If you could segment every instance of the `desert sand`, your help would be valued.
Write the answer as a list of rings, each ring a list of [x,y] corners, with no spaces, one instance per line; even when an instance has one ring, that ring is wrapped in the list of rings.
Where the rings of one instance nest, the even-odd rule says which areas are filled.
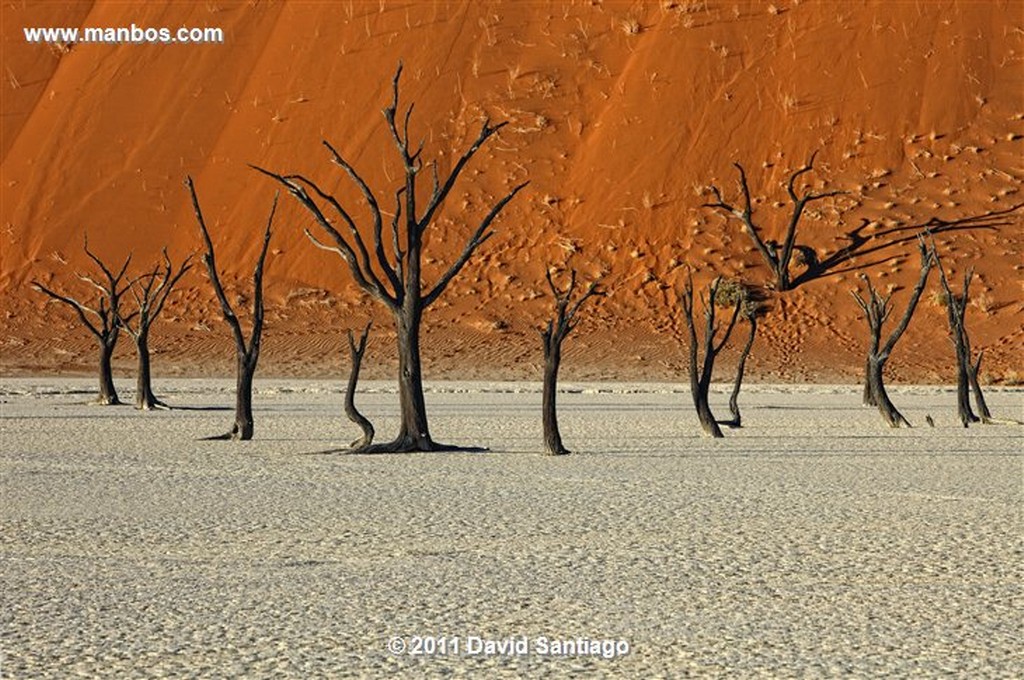
[[[82,404],[94,387],[84,380],[5,379],[2,388],[0,479],[3,677],[89,676],[404,677],[581,677],[1021,677],[1023,459],[1019,427],[958,427],[952,390],[940,387],[895,388],[892,396],[915,424],[932,414],[937,427],[890,431],[851,387],[758,386],[744,395],[746,427],[718,441],[703,438],[679,385],[567,383],[562,400],[563,435],[574,456],[541,456],[538,385],[518,383],[434,383],[426,394],[436,438],[489,447],[487,453],[378,456],[301,455],[351,440],[357,431],[342,418],[339,385],[312,381],[257,381],[255,440],[243,443],[194,441],[227,428],[231,410],[137,411]],[[426,656],[390,653],[386,644],[397,635],[409,646],[416,635],[490,639],[592,639],[626,641],[630,651],[615,658],[457,654]],[[177,406],[224,407],[232,403],[230,381],[174,380],[157,386]],[[390,384],[369,382],[359,401],[383,433],[396,426],[396,397]],[[1020,419],[1024,404],[1019,388],[991,392],[993,410]]]
[[[199,248],[199,236],[182,182],[187,173],[195,178],[231,289],[243,296],[274,187],[247,164],[313,176],[368,228],[365,204],[319,143],[327,138],[357,167],[388,209],[401,170],[381,115],[397,63],[404,62],[403,102],[416,104],[410,131],[444,173],[473,138],[484,116],[509,123],[470,165],[429,235],[424,278],[436,280],[494,199],[522,180],[531,184],[503,213],[490,240],[428,315],[423,361],[429,378],[538,379],[540,348],[535,332],[551,312],[544,267],[572,264],[586,277],[602,276],[610,295],[586,314],[563,369],[575,379],[672,381],[680,369],[677,295],[689,264],[701,285],[717,273],[766,284],[769,273],[737,223],[703,207],[711,183],[737,201],[735,161],[745,165],[764,237],[779,240],[791,210],[784,181],[817,150],[816,170],[805,177],[807,190],[848,192],[808,206],[797,240],[824,260],[864,237],[850,259],[794,292],[777,296],[748,369],[756,379],[779,382],[853,382],[863,363],[866,333],[849,293],[865,273],[901,307],[916,276],[915,234],[928,223],[946,225],[937,242],[956,281],[971,266],[978,271],[968,316],[975,351],[985,350],[985,382],[1011,384],[1022,380],[1022,145],[1024,141],[1024,21],[1020,1],[720,2],[714,0],[515,2],[96,2],[3,3],[2,174],[0,209],[0,367],[7,375],[89,371],[95,360],[92,340],[72,315],[29,288],[33,279],[83,295],[90,289],[73,275],[88,266],[80,244],[86,231],[97,254],[114,263],[134,252],[133,273],[149,269],[165,245],[176,260]],[[378,320],[366,375],[381,378],[394,374],[395,353],[385,313],[357,289],[338,257],[313,248],[301,235],[312,221],[293,200],[284,197],[267,268],[269,303],[264,375],[328,377],[336,366],[345,330]],[[202,270],[188,274],[153,335],[154,371],[164,375],[231,375],[231,345]],[[953,360],[933,280],[919,315],[888,365],[897,381],[934,384],[953,381]],[[224,44],[188,45],[27,44],[22,29],[35,26],[130,26],[221,27]],[[126,344],[115,357],[122,375],[134,361]]]

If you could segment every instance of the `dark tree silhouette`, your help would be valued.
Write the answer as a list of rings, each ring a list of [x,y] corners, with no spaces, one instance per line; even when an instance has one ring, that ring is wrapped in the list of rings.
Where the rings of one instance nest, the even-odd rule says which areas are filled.
[[[545,274],[555,300],[555,316],[540,333],[543,344],[545,363],[543,382],[542,411],[545,452],[550,455],[565,455],[571,452],[563,446],[557,420],[556,399],[558,374],[561,358],[561,349],[563,341],[577,326],[576,316],[582,306],[590,297],[603,295],[597,281],[591,282],[583,294],[573,302],[572,298],[575,292],[577,272],[570,269],[570,281],[566,288],[561,289],[554,283],[550,269]]]
[[[729,339],[740,315],[742,305],[738,297],[734,303],[728,324],[719,342],[714,341],[720,329],[716,322],[716,304],[722,279],[717,276],[709,286],[707,297],[701,295],[705,319],[705,325],[703,343],[703,362],[698,361],[698,341],[694,316],[694,301],[692,272],[688,272],[687,281],[680,299],[688,331],[689,373],[692,397],[699,421],[705,433],[718,439],[724,436],[709,406],[709,393],[715,360]]]
[[[168,297],[179,280],[191,267],[191,254],[185,258],[175,271],[166,249],[163,249],[163,263],[157,265],[149,272],[132,280],[130,284],[130,289],[136,302],[136,310],[137,324],[123,318],[120,325],[135,341],[138,363],[135,402],[135,408],[143,410],[168,407],[154,396],[151,383],[151,362],[149,346],[149,334],[152,325],[161,313]]]
[[[225,439],[250,440],[253,435],[252,393],[253,381],[259,357],[264,322],[263,271],[271,235],[271,228],[278,201],[277,193],[274,198],[264,232],[261,250],[256,263],[253,276],[253,301],[251,333],[247,342],[239,321],[228,299],[218,274],[213,244],[203,216],[192,178],[187,176],[186,182],[205,246],[203,258],[211,284],[219,301],[224,319],[231,329],[237,351],[235,423],[231,431],[223,435],[211,437],[209,439]]]
[[[1016,421],[999,419],[993,417],[987,405],[978,377],[984,353],[979,351],[976,362],[973,358],[970,340],[966,327],[966,309],[969,298],[969,289],[974,272],[972,267],[965,272],[960,295],[953,293],[933,241],[932,247],[940,277],[950,330],[950,338],[955,350],[957,361],[957,391],[958,415],[965,428],[971,423],[980,421],[984,424],[1001,423],[1016,423]],[[970,405],[969,390],[973,393],[978,415],[973,412]]]
[[[400,64],[392,82],[392,101],[383,113],[404,168],[404,184],[394,192],[395,210],[390,226],[391,254],[386,253],[382,212],[375,194],[354,168],[327,141],[323,142],[334,163],[342,168],[357,187],[368,204],[372,217],[372,245],[360,231],[354,218],[336,198],[302,175],[281,175],[253,166],[257,170],[281,183],[311,214],[333,245],[324,244],[308,231],[307,235],[317,247],[336,252],[345,262],[359,287],[384,305],[392,314],[397,334],[399,365],[400,430],[393,441],[363,448],[365,453],[453,450],[457,448],[436,443],[430,435],[423,392],[420,352],[420,332],[423,313],[436,301],[481,245],[493,235],[491,224],[504,208],[527,184],[519,184],[492,206],[466,241],[461,253],[432,286],[422,281],[421,270],[425,235],[462,172],[477,151],[507,123],[493,125],[485,119],[474,142],[456,161],[444,180],[440,179],[437,161],[432,163],[432,190],[424,209],[419,210],[417,182],[424,165],[422,159],[423,141],[414,152],[410,144],[409,124],[413,106],[407,107],[401,125],[397,120],[399,101],[399,82],[402,70]],[[343,225],[344,235],[324,210],[332,210]]]
[[[923,238],[919,238],[921,261],[919,279],[912,292],[903,316],[883,345],[881,341],[882,328],[892,311],[890,303],[891,293],[884,296],[879,295],[867,277],[862,275],[867,291],[867,298],[863,297],[858,289],[851,291],[854,298],[863,311],[869,330],[869,343],[865,377],[864,398],[865,404],[877,406],[885,421],[892,427],[912,426],[890,401],[885,388],[883,377],[884,367],[896,344],[908,327],[924,288],[930,271],[935,261],[933,252],[925,244]]]
[[[965,318],[969,292],[969,287],[973,277],[973,268],[968,269],[964,274],[963,291],[960,295],[953,294],[941,263],[937,261],[950,331],[950,339],[955,351],[957,363],[957,402],[958,416],[966,429],[971,423],[979,422],[980,418],[972,411],[970,403],[970,393],[971,381],[969,376],[973,368],[969,338],[965,326]],[[984,406],[988,410],[982,395],[978,408]],[[987,417],[992,417],[988,412]]]
[[[111,361],[123,324],[133,317],[135,313],[125,316],[121,315],[121,299],[131,284],[123,280],[131,259],[130,254],[116,274],[90,250],[87,237],[84,242],[84,252],[93,261],[103,274],[103,283],[87,274],[78,274],[79,278],[99,290],[98,303],[90,307],[71,297],[48,288],[38,281],[32,280],[33,288],[73,308],[81,322],[96,338],[99,349],[99,395],[94,403],[105,405],[116,405],[121,404],[113,382]],[[89,317],[94,317],[96,321],[91,321]]]
[[[719,305],[727,307],[740,303],[740,318],[747,322],[748,330],[747,338],[740,354],[729,404],[731,419],[720,423],[733,428],[742,427],[742,419],[738,401],[745,370],[745,365],[755,341],[759,320],[768,310],[765,296],[761,290],[739,281],[731,280],[720,286],[716,300]]]
[[[371,445],[375,434],[374,428],[371,422],[356,408],[354,400],[363,357],[372,323],[372,321],[367,323],[357,343],[351,329],[347,333],[351,365],[350,375],[348,380],[344,407],[347,417],[354,423],[359,426],[363,433],[362,437],[352,442],[351,447],[353,451],[358,451]]]
[[[799,252],[807,268],[818,265],[813,249],[796,244],[796,234],[799,222],[807,205],[812,202],[845,193],[841,191],[831,191],[820,193],[808,191],[798,195],[795,185],[797,179],[812,170],[817,152],[813,152],[806,166],[795,171],[788,180],[787,191],[793,203],[793,209],[781,245],[773,240],[764,240],[761,227],[752,220],[754,211],[745,170],[741,164],[733,163],[739,174],[739,183],[744,203],[742,210],[726,202],[717,186],[709,187],[717,200],[702,206],[721,210],[727,217],[735,217],[741,221],[747,234],[774,276],[774,286],[779,292],[791,290],[794,286],[789,267],[794,254]]]

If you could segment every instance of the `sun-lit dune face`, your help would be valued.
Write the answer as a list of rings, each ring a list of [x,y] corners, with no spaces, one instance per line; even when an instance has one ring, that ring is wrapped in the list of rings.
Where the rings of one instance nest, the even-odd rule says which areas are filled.
[[[140,269],[154,263],[164,245],[179,259],[200,246],[183,179],[195,176],[229,287],[249,277],[274,185],[248,165],[313,177],[369,231],[369,214],[359,192],[320,144],[326,138],[361,172],[388,213],[403,170],[382,116],[396,65],[404,62],[403,100],[415,103],[409,134],[424,141],[423,159],[446,171],[473,139],[484,117],[509,123],[473,160],[425,238],[424,279],[443,273],[494,200],[527,179],[531,186],[495,221],[496,232],[427,315],[423,362],[430,375],[536,377],[542,358],[536,331],[552,312],[544,269],[569,263],[589,280],[601,276],[609,295],[587,310],[565,350],[567,376],[672,379],[683,369],[678,297],[689,264],[700,287],[718,273],[763,285],[773,278],[739,221],[705,205],[713,184],[733,206],[741,201],[734,161],[747,171],[754,219],[765,239],[781,242],[793,208],[785,183],[817,150],[814,171],[799,178],[797,192],[844,192],[807,206],[800,221],[792,274],[852,248],[839,265],[773,300],[747,369],[755,376],[790,380],[851,379],[863,366],[867,330],[849,293],[863,272],[901,307],[917,276],[915,233],[931,222],[938,246],[955,280],[971,265],[977,269],[967,321],[989,380],[1020,380],[1022,294],[1021,159],[1024,148],[1024,44],[1018,7],[1011,3],[820,3],[816,2],[488,3],[123,3],[7,3],[3,5],[1,311],[6,319],[0,363],[5,371],[80,370],[92,362],[90,340],[67,311],[56,309],[27,287],[31,279],[75,288],[74,273],[88,267],[80,241],[87,230],[92,250],[117,261],[133,250]],[[267,371],[319,375],[338,369],[344,330],[382,313],[358,290],[340,258],[311,246],[302,233],[314,223],[293,199],[284,195],[268,262]],[[157,372],[231,371],[229,345],[201,267],[185,276],[154,336]],[[889,365],[894,380],[949,381],[953,364],[943,311],[931,288]],[[220,27],[221,44],[28,44],[26,26],[113,27]],[[393,372],[396,352],[385,322],[371,339],[365,371],[372,377]]]

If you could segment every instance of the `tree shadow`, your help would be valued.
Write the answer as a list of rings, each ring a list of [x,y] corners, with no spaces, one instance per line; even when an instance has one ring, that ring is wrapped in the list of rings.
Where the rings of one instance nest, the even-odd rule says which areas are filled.
[[[403,446],[397,442],[384,443],[333,448],[307,452],[300,455],[378,455],[424,453],[487,453],[491,450],[487,447],[475,446],[463,446],[432,442],[430,450],[413,449]]]
[[[167,405],[165,410],[180,411],[230,411],[234,410],[234,407],[226,406],[196,406],[174,405]]]
[[[1012,225],[1013,221],[1008,218],[1023,207],[1023,202],[1007,209],[948,221],[934,217],[926,222],[892,228],[870,235],[863,233],[871,221],[862,218],[861,224],[844,235],[851,243],[819,262],[809,246],[796,246],[804,258],[805,270],[793,278],[791,287],[794,288],[825,276],[864,270],[891,260],[895,255],[887,254],[876,260],[864,263],[854,263],[853,259],[882,253],[890,249],[914,242],[922,232],[927,231],[933,235],[950,232],[966,231],[979,229],[992,230]]]

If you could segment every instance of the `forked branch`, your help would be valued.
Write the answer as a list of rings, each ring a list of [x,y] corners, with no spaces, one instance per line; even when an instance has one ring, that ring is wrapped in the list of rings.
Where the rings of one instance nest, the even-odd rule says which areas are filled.
[[[253,279],[252,328],[247,342],[237,315],[229,301],[219,275],[213,243],[203,215],[192,178],[187,176],[185,183],[189,190],[195,214],[205,248],[203,258],[211,284],[219,301],[224,319],[231,329],[236,348],[237,360],[236,409],[234,429],[224,435],[210,438],[250,440],[253,434],[252,397],[252,384],[260,353],[264,318],[264,306],[263,287],[264,267],[272,233],[271,229],[278,202],[278,193],[275,194],[263,234],[262,245],[254,268]]]
[[[718,187],[713,185],[709,188],[715,198],[714,202],[705,203],[703,207],[716,209],[724,213],[726,217],[739,219],[758,252],[773,273],[775,280],[775,286],[780,292],[792,289],[794,285],[790,275],[790,264],[794,253],[798,248],[796,241],[797,228],[807,205],[812,202],[846,193],[841,191],[814,192],[809,190],[803,193],[797,193],[796,182],[801,176],[813,170],[817,150],[811,156],[806,165],[793,172],[787,182],[787,192],[793,204],[792,210],[781,244],[773,240],[765,240],[762,236],[762,228],[753,221],[754,209],[746,173],[742,165],[737,162],[733,164],[739,175],[739,186],[743,202],[742,208],[738,208],[726,201]]]

